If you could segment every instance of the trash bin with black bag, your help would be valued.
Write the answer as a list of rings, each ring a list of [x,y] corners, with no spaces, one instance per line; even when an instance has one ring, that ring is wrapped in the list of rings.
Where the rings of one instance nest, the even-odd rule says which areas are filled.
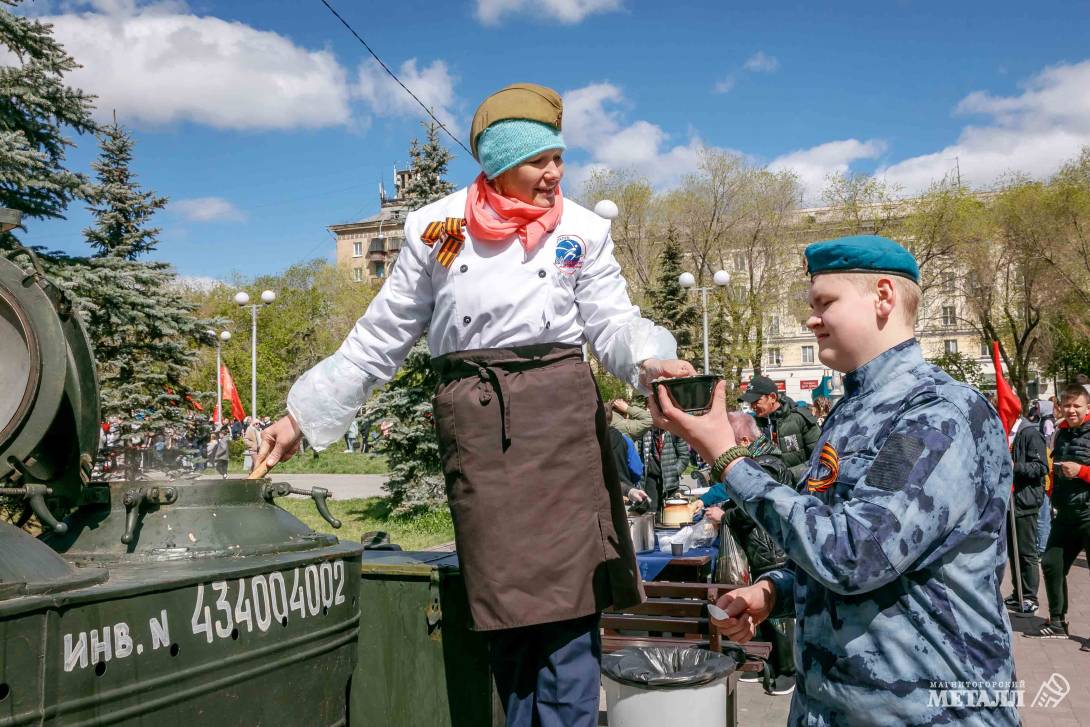
[[[738,644],[724,643],[720,653],[696,647],[662,646],[630,646],[602,657],[603,684],[607,702],[608,724],[612,727],[655,727],[680,721],[703,727],[725,727],[728,723],[727,699],[729,690],[728,680],[746,659],[745,651]]]

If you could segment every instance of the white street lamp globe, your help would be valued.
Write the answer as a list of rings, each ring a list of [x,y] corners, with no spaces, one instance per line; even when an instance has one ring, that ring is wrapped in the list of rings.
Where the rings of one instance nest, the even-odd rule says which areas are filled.
[[[276,296],[275,292],[271,290],[266,290],[261,293],[261,299],[263,303],[267,304],[271,303],[275,300]]]
[[[616,203],[607,199],[603,199],[596,204],[593,211],[599,216],[606,219],[613,219],[617,217],[620,212]]]
[[[725,286],[730,283],[731,277],[729,273],[723,270],[719,270],[714,273],[713,279],[715,284],[719,286]]]
[[[240,291],[233,297],[236,303],[241,306],[248,304],[250,299],[248,294],[244,291]]]
[[[696,281],[694,275],[688,272],[683,272],[678,279],[679,284],[684,288],[691,288],[695,286]]]
[[[230,340],[232,336],[231,332],[225,330],[220,333],[219,336],[222,341],[226,342]]]

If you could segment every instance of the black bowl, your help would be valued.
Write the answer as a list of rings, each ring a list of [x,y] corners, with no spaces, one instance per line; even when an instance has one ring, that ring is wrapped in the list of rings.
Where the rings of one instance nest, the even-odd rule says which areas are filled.
[[[675,406],[690,414],[701,414],[707,412],[711,405],[714,387],[721,377],[713,375],[698,375],[690,377],[663,379],[652,382],[657,386],[664,386]]]

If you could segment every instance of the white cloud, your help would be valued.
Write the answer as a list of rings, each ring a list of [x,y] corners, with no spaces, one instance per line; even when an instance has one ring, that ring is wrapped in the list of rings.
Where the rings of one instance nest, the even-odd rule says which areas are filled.
[[[778,59],[774,56],[768,55],[764,51],[760,50],[746,60],[743,66],[745,70],[753,72],[772,72],[778,69],[779,65]]]
[[[99,96],[96,114],[105,120],[115,109],[123,122],[165,123],[191,121],[225,129],[265,129],[312,128],[343,125],[350,121],[349,90],[346,74],[330,51],[311,51],[274,32],[258,30],[245,24],[178,12],[185,6],[178,2],[138,6],[133,0],[97,0],[92,6],[103,12],[68,13],[43,18],[55,26],[55,36],[84,67],[70,73],[69,82]]]
[[[590,160],[569,172],[569,188],[578,189],[582,180],[597,169],[631,170],[644,177],[656,187],[673,186],[684,174],[696,171],[703,143],[693,134],[686,143],[670,145],[670,136],[659,126],[644,120],[626,123],[618,107],[626,103],[621,88],[609,83],[597,83],[564,93],[564,137],[569,147],[588,151]]]
[[[818,200],[830,174],[847,172],[854,161],[877,158],[885,151],[886,144],[879,140],[862,141],[853,138],[824,143],[816,146],[791,152],[773,159],[767,167],[774,171],[791,170],[796,173],[804,190],[804,198],[809,204]]]
[[[547,18],[570,24],[578,23],[591,14],[615,11],[621,9],[621,0],[476,0],[476,15],[479,21],[487,25],[497,25],[506,15],[516,15],[539,14]]]
[[[731,75],[721,80],[714,85],[713,90],[717,93],[723,94],[731,91],[735,86],[737,82],[735,76]]]
[[[924,191],[933,181],[943,179],[954,167],[956,157],[963,182],[976,187],[989,185],[1009,171],[1020,171],[1039,178],[1048,176],[1090,142],[1090,60],[1074,64],[1064,64],[1047,68],[1025,83],[1021,94],[1004,97],[981,92],[970,93],[958,105],[954,112],[963,115],[981,115],[987,118],[984,124],[964,126],[956,142],[936,152],[906,159],[879,170],[886,180],[901,186],[909,193]]]
[[[411,58],[403,62],[397,73],[402,82],[456,135],[460,134],[460,127],[454,107],[456,102],[454,88],[455,79],[451,74],[444,60],[436,60],[422,69],[417,68],[417,58]],[[425,112],[374,60],[361,64],[355,91],[358,96],[368,102],[375,114],[382,116],[422,116]]]
[[[190,221],[197,222],[232,221],[241,221],[247,218],[245,214],[229,201],[219,197],[199,197],[171,201],[168,206],[171,211]]]

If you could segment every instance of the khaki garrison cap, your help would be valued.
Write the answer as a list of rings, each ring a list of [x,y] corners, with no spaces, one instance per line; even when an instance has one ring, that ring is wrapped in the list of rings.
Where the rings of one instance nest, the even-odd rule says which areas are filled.
[[[517,83],[506,87],[486,98],[477,109],[472,120],[470,141],[473,156],[479,160],[477,141],[481,133],[494,123],[509,119],[526,119],[546,124],[561,130],[563,109],[560,95],[552,89],[540,85],[525,83]]]

